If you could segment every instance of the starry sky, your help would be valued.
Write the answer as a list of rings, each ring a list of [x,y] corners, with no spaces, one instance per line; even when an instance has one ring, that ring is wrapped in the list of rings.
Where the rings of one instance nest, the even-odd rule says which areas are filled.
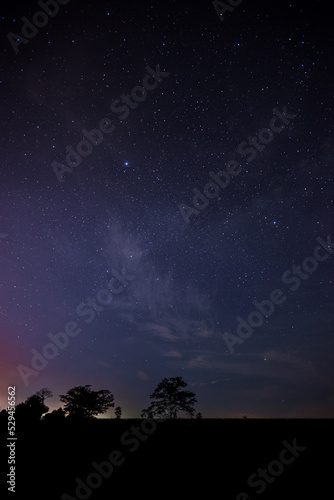
[[[126,417],[136,417],[149,402],[149,396],[163,377],[182,376],[199,400],[195,408],[206,417],[334,417],[333,266],[333,183],[334,149],[333,126],[333,35],[329,1],[242,1],[219,16],[212,2],[160,1],[67,1],[52,16],[34,16],[41,8],[37,2],[14,0],[1,8],[1,88],[0,331],[0,407],[6,407],[7,385],[17,385],[17,403],[46,385],[55,395],[47,401],[51,410],[61,406],[58,396],[76,385],[91,384],[94,390],[110,389]],[[17,366],[32,367],[33,349],[40,354],[52,336],[66,329],[73,334],[64,348],[24,382]],[[24,37],[22,16],[43,25]],[[241,170],[224,185],[223,173],[228,165]],[[109,132],[83,136],[102,125]],[[219,194],[215,190],[211,173],[220,179]],[[272,313],[263,317],[253,301]],[[241,320],[258,326],[240,327]],[[274,116],[276,130],[269,129]]]

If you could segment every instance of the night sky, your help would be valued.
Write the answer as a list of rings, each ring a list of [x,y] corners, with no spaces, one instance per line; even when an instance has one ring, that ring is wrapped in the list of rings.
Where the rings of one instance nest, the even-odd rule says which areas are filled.
[[[329,1],[236,1],[220,18],[211,1],[67,1],[51,17],[34,15],[42,10],[38,3],[15,1],[1,7],[1,93],[0,328],[1,338],[0,371],[1,382],[0,407],[6,407],[7,385],[16,385],[18,403],[44,386],[52,390],[55,397],[46,401],[51,410],[61,406],[58,396],[76,385],[91,384],[94,390],[110,389],[126,417],[137,417],[149,403],[149,396],[164,377],[182,376],[199,400],[195,408],[206,417],[334,417],[333,263],[334,255],[333,202],[334,139],[333,134],[333,30]],[[36,370],[32,366],[33,353],[44,351],[50,358]],[[23,17],[44,26],[24,29],[30,38],[22,38]],[[57,339],[65,348],[44,347],[66,328]],[[24,380],[22,366],[31,370]]]

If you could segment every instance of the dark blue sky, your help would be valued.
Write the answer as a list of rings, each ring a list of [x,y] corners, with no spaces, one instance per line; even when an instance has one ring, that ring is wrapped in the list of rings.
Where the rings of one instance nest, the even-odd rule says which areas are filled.
[[[58,395],[77,385],[91,384],[94,389],[111,389],[125,416],[138,416],[161,378],[181,375],[198,397],[197,409],[205,416],[332,416],[334,412],[333,373],[333,199],[333,37],[328,2],[269,2],[245,0],[221,21],[211,2],[98,2],[92,3],[70,1],[29,39],[17,45],[6,36],[11,32],[22,37],[23,16],[31,21],[41,8],[36,2],[11,2],[2,15],[2,77],[0,257],[1,407],[6,406],[7,385],[16,384],[19,401],[46,385],[56,396],[47,402],[52,409],[60,406]],[[270,299],[278,301],[272,307],[264,302],[270,314],[266,319],[253,304]],[[44,347],[67,327],[67,334],[57,336],[60,347]],[[236,330],[242,320],[255,325]],[[35,361],[44,350],[51,359]],[[109,132],[88,134],[100,126]],[[22,364],[29,370],[24,383]]]

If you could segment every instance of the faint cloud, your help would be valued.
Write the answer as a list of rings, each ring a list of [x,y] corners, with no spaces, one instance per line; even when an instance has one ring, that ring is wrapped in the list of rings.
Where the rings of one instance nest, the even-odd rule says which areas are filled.
[[[188,361],[187,365],[188,367],[199,368],[210,368],[208,369],[216,368],[212,366],[212,361],[209,360],[207,355],[199,355],[189,361]]]
[[[150,322],[147,322],[140,326],[140,330],[148,331],[149,332],[164,339],[164,340],[173,341],[179,340],[179,337],[173,334],[168,326],[166,326]]]
[[[169,316],[160,321],[148,321],[138,326],[139,330],[148,332],[167,341],[181,341],[187,339],[189,340],[196,337],[207,338],[213,337],[214,331],[206,326],[204,321],[189,320],[185,317],[184,319],[179,319]]]
[[[134,237],[129,230],[125,229],[117,220],[109,210],[107,214],[109,221],[103,242],[103,246],[106,263],[107,266],[115,268],[125,266],[130,273],[137,273],[143,256],[143,251],[141,242],[139,237]]]
[[[213,336],[213,330],[208,329],[205,325],[200,325],[195,333],[195,336],[204,337],[208,338]]]
[[[4,233],[0,233],[0,241],[1,243],[1,239],[6,239],[8,236],[7,232],[6,234]]]
[[[98,360],[98,363],[102,366],[106,368],[111,368],[111,365],[107,362],[100,360]]]
[[[281,363],[290,364],[295,364],[300,363],[300,361],[297,357],[290,353],[275,351],[277,350],[270,350],[272,351],[268,351],[263,354],[263,359],[269,361],[273,361]]]
[[[182,358],[183,356],[183,354],[181,352],[173,350],[169,351],[163,354],[163,356],[175,358]]]
[[[136,373],[136,377],[142,380],[147,381],[149,378],[147,373],[141,370],[138,370]]]

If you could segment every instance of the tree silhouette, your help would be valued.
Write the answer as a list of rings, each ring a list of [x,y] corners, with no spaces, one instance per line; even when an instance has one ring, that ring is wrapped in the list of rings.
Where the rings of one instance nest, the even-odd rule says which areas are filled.
[[[151,407],[153,405],[149,405],[151,406],[147,409],[143,409],[141,413],[141,417],[144,418],[148,418],[146,419],[153,418],[154,414],[153,416],[153,411]]]
[[[115,409],[115,415],[117,419],[120,419],[122,414],[122,411],[120,406],[117,406]]]
[[[45,387],[36,392],[36,394],[44,404],[45,400],[46,399],[52,397],[53,397],[53,393],[47,388]]]
[[[16,410],[17,417],[27,420],[37,420],[41,418],[43,414],[47,413],[49,409],[45,404],[44,400],[52,396],[52,392],[46,388],[42,389],[26,399],[26,401],[17,405]]]
[[[65,413],[63,409],[62,408],[58,408],[60,409],[54,410],[50,413],[48,413],[45,417],[45,421],[51,424],[60,424],[65,421]]]
[[[182,411],[192,416],[194,415],[195,410],[192,405],[197,402],[194,393],[187,390],[183,390],[188,384],[180,377],[164,378],[158,385],[154,392],[149,397],[154,400],[148,408],[142,411],[141,416],[147,418],[158,417],[177,418],[177,412]]]
[[[7,412],[4,408],[1,412],[0,410],[0,424],[1,426],[4,422],[4,424],[6,423],[7,425],[7,421],[8,415],[7,417]]]
[[[68,416],[80,419],[90,419],[101,413],[105,413],[109,408],[114,406],[114,395],[108,390],[93,391],[90,389],[91,385],[87,385],[83,386],[78,386],[71,389],[64,395],[60,395],[60,400],[65,404],[64,409]]]

